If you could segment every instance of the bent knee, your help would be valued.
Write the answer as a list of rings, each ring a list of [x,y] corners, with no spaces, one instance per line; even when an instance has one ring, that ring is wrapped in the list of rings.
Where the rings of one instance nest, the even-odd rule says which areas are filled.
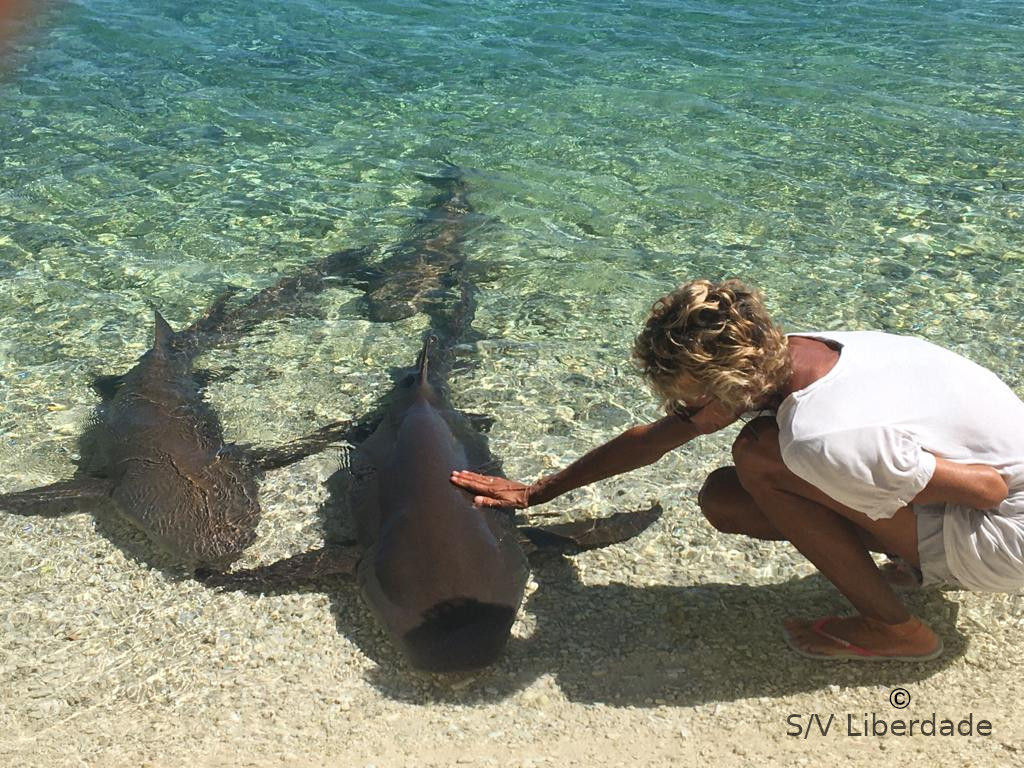
[[[767,416],[761,416],[746,423],[739,433],[732,446],[732,451],[734,458],[744,459],[748,457],[779,453],[779,430],[774,418]]]
[[[742,487],[735,467],[722,467],[711,472],[705,481],[698,495],[698,505],[705,518],[718,531],[724,533],[747,533],[747,527],[743,522],[749,506],[749,497]]]

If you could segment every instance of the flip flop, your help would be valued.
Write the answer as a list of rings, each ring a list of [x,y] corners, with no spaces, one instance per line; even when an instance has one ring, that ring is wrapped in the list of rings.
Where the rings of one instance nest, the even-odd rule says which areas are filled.
[[[843,639],[828,632],[824,628],[827,623],[840,617],[836,616],[827,616],[815,621],[811,626],[811,630],[816,634],[834,643],[843,649],[836,653],[815,653],[801,648],[791,634],[788,628],[784,628],[784,638],[788,646],[799,655],[814,660],[900,661],[911,661],[915,662],[928,661],[936,658],[942,654],[944,646],[941,638],[937,638],[938,644],[934,650],[920,655],[889,655],[869,650]]]

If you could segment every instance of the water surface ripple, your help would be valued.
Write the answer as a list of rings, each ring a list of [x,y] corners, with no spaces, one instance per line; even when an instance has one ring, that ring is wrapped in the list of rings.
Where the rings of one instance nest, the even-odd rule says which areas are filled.
[[[759,284],[787,328],[878,328],[925,335],[990,366],[1021,392],[1024,163],[1024,10],[1018,2],[697,2],[385,1],[222,2],[80,0],[53,5],[21,34],[0,81],[0,310],[0,457],[4,489],[66,475],[78,432],[94,402],[88,376],[123,369],[146,347],[153,305],[180,326],[229,283],[250,290],[270,283],[278,272],[343,246],[398,242],[432,194],[416,177],[449,160],[470,170],[473,203],[489,223],[466,245],[477,281],[478,362],[456,387],[458,404],[499,418],[492,437],[511,474],[529,476],[564,462],[634,420],[654,416],[653,404],[627,363],[629,343],[652,298],[692,276],[740,276]],[[410,362],[424,319],[377,327],[363,320],[356,290],[341,285],[324,296],[318,312],[266,328],[246,345],[219,353],[209,364],[239,368],[209,392],[235,439],[266,443],[300,434],[318,420],[362,413],[387,379],[387,367]],[[650,472],[637,495],[676,492],[684,498],[722,455],[704,450]],[[598,489],[586,503],[612,505]]]

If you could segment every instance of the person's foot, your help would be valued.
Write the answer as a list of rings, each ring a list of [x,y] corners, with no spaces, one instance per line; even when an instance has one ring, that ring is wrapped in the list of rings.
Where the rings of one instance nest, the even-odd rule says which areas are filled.
[[[863,616],[828,617],[814,621],[791,619],[784,622],[784,634],[787,644],[800,655],[815,659],[900,660],[907,661],[924,661],[936,658],[943,650],[942,641],[929,627],[915,617],[898,624],[888,624]]]

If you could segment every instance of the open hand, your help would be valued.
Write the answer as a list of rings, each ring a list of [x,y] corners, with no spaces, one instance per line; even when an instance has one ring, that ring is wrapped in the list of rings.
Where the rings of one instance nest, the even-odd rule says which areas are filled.
[[[489,476],[467,471],[453,471],[450,478],[452,483],[474,494],[474,504],[483,507],[521,509],[529,506],[529,498],[531,486],[499,477]]]

